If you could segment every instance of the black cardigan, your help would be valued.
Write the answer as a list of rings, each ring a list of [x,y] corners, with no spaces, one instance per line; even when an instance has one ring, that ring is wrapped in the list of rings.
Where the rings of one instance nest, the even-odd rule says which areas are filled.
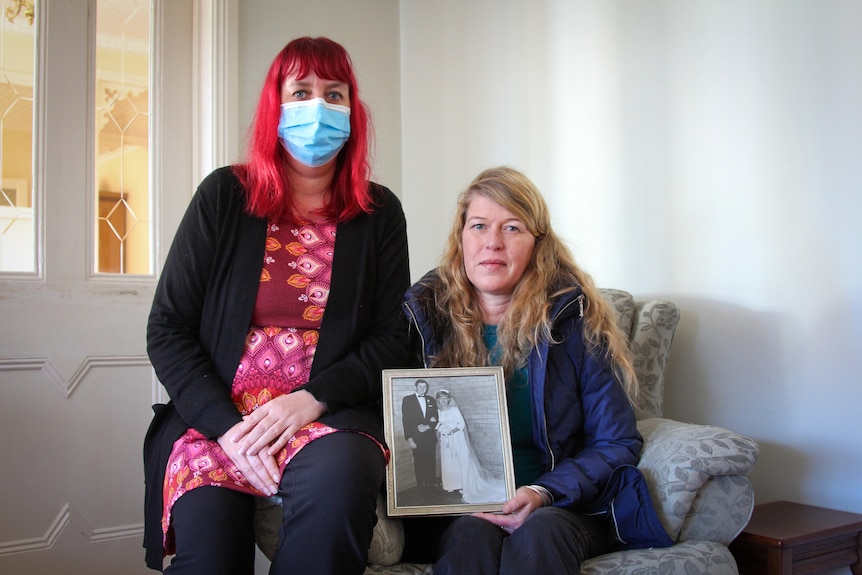
[[[147,339],[149,359],[172,401],[153,406],[155,414],[144,442],[146,563],[150,568],[161,569],[163,557],[161,523],[164,473],[173,442],[191,426],[213,440],[242,419],[230,398],[231,385],[243,348],[255,301],[263,262],[267,222],[243,211],[244,191],[230,166],[215,170],[201,183],[178,229],[161,274],[148,322]],[[380,412],[381,369],[410,366],[405,322],[400,305],[410,280],[405,218],[399,200],[387,188],[371,183],[376,205],[374,213],[357,217],[337,226],[330,295],[321,325],[320,336],[308,383],[301,387],[329,406],[321,421],[334,427],[362,430],[383,441]]]

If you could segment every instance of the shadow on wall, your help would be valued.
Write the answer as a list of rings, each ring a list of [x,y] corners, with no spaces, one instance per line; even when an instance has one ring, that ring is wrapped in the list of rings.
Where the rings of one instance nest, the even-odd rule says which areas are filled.
[[[770,493],[765,493],[757,487],[772,484],[776,470],[786,469],[788,459],[794,460],[798,470],[805,464],[805,455],[786,445],[764,442],[762,438],[771,436],[770,430],[783,428],[781,421],[787,414],[786,394],[780,389],[785,385],[783,347],[780,340],[781,331],[778,317],[722,302],[673,296],[669,298],[680,307],[681,317],[671,349],[666,375],[664,416],[676,420],[723,427],[750,437],[760,444],[760,458],[750,477],[755,487],[757,503],[774,499]],[[803,473],[780,479],[792,491],[798,492]]]
[[[775,429],[775,422],[787,415],[786,394],[781,392],[786,380],[783,373],[785,347],[780,340],[781,330],[779,316],[754,311],[727,303],[710,300],[673,297],[673,301],[681,308],[681,319],[673,341],[666,376],[664,416],[678,420],[726,427],[756,439],[762,430]]]
[[[755,487],[755,504],[765,503],[776,500],[786,500],[798,502],[812,502],[811,498],[805,493],[805,486],[816,467],[816,462],[812,460],[811,455],[807,448],[784,443],[780,443],[758,440],[760,451],[758,461],[749,475],[749,479]]]
[[[755,439],[760,445],[760,458],[750,477],[759,503],[785,499],[862,513],[862,493],[855,478],[862,476],[862,449],[856,433],[861,392],[857,381],[862,365],[858,352],[862,343],[862,302],[859,297],[832,297],[822,294],[801,302],[805,313],[770,313],[706,299],[663,295],[681,308],[681,320],[671,349],[666,378],[664,415],[672,419],[724,427]]]

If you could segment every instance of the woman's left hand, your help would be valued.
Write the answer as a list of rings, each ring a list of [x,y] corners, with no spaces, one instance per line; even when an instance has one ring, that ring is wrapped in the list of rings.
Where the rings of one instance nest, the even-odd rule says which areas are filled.
[[[242,423],[238,425],[231,439],[239,444],[240,452],[252,456],[264,450],[270,455],[275,455],[286,445],[288,440],[302,427],[320,418],[326,411],[326,405],[316,400],[312,394],[304,389],[272,399],[245,417]]]
[[[510,534],[520,527],[533,511],[544,506],[544,502],[541,496],[531,489],[524,487],[520,487],[516,492],[515,496],[503,505],[502,514],[488,513],[476,513],[474,516],[484,519],[498,526],[505,531]]]

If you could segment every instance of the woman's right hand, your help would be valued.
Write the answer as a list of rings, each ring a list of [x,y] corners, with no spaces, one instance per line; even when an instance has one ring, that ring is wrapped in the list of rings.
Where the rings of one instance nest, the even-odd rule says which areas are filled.
[[[217,440],[222,449],[252,486],[265,495],[274,495],[277,491],[280,480],[280,474],[279,467],[274,456],[269,454],[265,449],[254,455],[248,455],[242,454],[238,444],[230,439],[236,432],[236,428],[244,422],[239,422],[221,436]]]
[[[510,534],[517,530],[536,509],[545,506],[545,502],[542,496],[531,489],[522,486],[516,490],[515,496],[504,504],[501,514],[489,513],[474,513],[473,515],[491,522]]]

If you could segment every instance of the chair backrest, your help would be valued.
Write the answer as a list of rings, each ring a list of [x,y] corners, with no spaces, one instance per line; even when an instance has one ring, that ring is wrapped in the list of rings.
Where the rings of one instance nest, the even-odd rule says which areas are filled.
[[[616,316],[617,324],[628,337],[634,370],[637,376],[639,388],[636,404],[636,412],[638,420],[652,417],[663,417],[663,397],[666,367],[672,341],[680,316],[679,308],[673,302],[656,300],[639,302],[628,292],[616,289],[600,289],[601,293],[609,302]]]

